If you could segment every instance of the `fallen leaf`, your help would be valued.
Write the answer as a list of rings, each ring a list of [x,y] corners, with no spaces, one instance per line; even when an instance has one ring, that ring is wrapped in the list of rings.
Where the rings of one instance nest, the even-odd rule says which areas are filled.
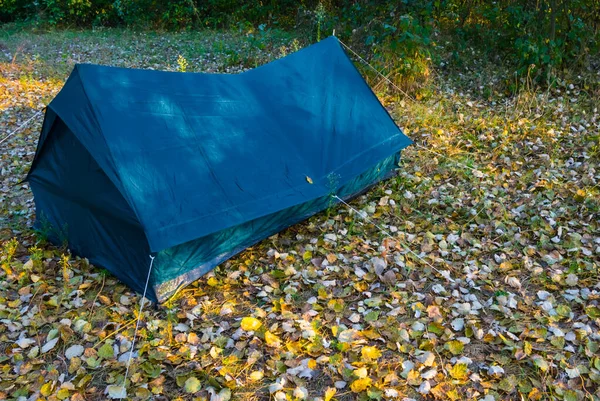
[[[261,327],[262,323],[257,319],[253,317],[244,317],[241,322],[241,328],[246,331],[255,331]]]
[[[84,347],[80,345],[76,344],[71,346],[65,351],[65,357],[69,360],[70,360],[75,357],[78,357],[82,355],[84,351]]]
[[[46,353],[53,349],[55,347],[59,340],[59,338],[58,337],[49,341],[45,344],[44,345],[41,350],[42,353]]]
[[[200,391],[201,387],[201,382],[195,377],[190,377],[185,381],[184,388],[185,392],[192,394],[197,392]]]
[[[126,390],[124,386],[110,385],[107,387],[107,391],[109,398],[114,399],[123,399],[127,398],[127,394]]]
[[[357,393],[359,393],[365,390],[371,386],[372,380],[368,377],[364,377],[366,378],[360,378],[352,382],[350,386],[352,392]]]

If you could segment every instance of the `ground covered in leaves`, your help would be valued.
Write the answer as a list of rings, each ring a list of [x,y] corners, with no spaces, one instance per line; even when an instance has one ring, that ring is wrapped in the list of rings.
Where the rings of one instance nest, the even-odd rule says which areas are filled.
[[[182,400],[349,400],[353,399],[600,400],[600,165],[598,97],[588,82],[598,83],[598,74],[557,83],[544,93],[524,89],[517,97],[498,92],[494,71],[485,70],[475,55],[462,71],[445,73],[441,64],[432,97],[418,101],[382,96],[398,122],[418,145],[404,151],[399,174],[351,203],[359,214],[342,204],[266,240],[216,269],[161,307],[146,306],[127,386],[129,399]],[[124,379],[140,298],[107,273],[47,243],[30,229],[35,210],[28,186],[20,183],[33,156],[41,121],[40,117],[0,147],[0,399],[31,400],[100,400],[116,396]],[[291,52],[298,46],[291,35],[247,35],[215,33],[157,34],[104,30],[99,31],[41,33],[4,31],[0,39],[0,140],[53,99],[76,61],[142,68],[181,69],[185,57],[188,71],[237,72]]]

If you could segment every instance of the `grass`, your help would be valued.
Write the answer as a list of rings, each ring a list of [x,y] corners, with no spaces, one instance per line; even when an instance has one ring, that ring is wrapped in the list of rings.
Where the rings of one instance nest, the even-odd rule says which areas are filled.
[[[44,31],[37,33],[27,27],[23,29],[4,29],[0,35],[4,47],[12,50],[11,55],[15,60],[19,60],[19,80],[32,82],[36,79],[66,79],[74,64],[83,62],[112,65],[122,65],[132,68],[155,68],[177,70],[177,60],[180,55],[189,62],[188,72],[234,72],[260,64],[278,56],[281,46],[291,41],[289,35],[277,31],[270,34],[263,34],[262,40],[258,42],[250,36],[232,32],[170,33],[137,32],[123,29],[101,29],[77,31]],[[138,54],[133,60],[127,56],[132,54]],[[34,67],[43,63],[43,68]]]
[[[132,399],[209,399],[213,393],[234,399],[300,399],[304,397],[341,400],[394,398],[591,400],[600,398],[599,320],[600,190],[598,93],[584,83],[592,78],[557,80],[549,89],[539,90],[526,86],[516,95],[497,89],[507,72],[502,66],[492,66],[473,53],[460,67],[434,69],[423,100],[413,101],[388,91],[380,77],[368,76],[399,125],[419,146],[405,149],[398,177],[382,183],[351,204],[394,235],[390,236],[340,205],[278,234],[231,259],[157,309],[146,308],[128,390]],[[34,396],[47,399],[106,400],[105,386],[122,382],[126,364],[120,359],[131,343],[139,297],[107,273],[47,243],[31,230],[34,208],[28,186],[18,185],[34,154],[41,119],[13,138],[0,152],[0,261],[4,270],[0,284],[0,400]],[[238,72],[291,52],[299,45],[292,34],[273,31],[250,37],[240,32],[156,33],[109,29],[89,31],[46,31],[11,25],[0,29],[0,126],[12,129],[54,97],[76,62],[88,62],[129,67],[177,70],[185,58],[187,71]],[[239,328],[242,317],[258,318],[261,327],[252,333]],[[66,358],[77,344],[83,347],[82,355]],[[198,392],[185,384],[191,377],[199,380]],[[52,349],[41,352],[54,338],[60,338]],[[385,274],[377,274],[374,266],[383,263]],[[446,272],[455,282],[438,273]]]

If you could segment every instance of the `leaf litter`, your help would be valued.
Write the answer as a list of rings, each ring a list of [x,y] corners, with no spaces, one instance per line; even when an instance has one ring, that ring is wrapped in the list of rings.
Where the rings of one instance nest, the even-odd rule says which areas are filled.
[[[600,398],[600,229],[600,191],[598,94],[585,90],[584,81],[560,82],[549,91],[485,97],[478,81],[486,79],[485,70],[473,80],[451,73],[439,77],[437,98],[416,103],[388,105],[397,121],[415,141],[445,156],[439,156],[417,147],[406,149],[398,175],[350,203],[359,213],[341,205],[277,234],[222,265],[160,307],[145,309],[129,378],[122,387],[141,298],[104,271],[31,233],[33,198],[26,184],[19,184],[34,154],[41,118],[1,146],[0,279],[0,399],[99,400],[108,398],[196,400],[263,399],[290,400],[399,399],[481,400],[526,399],[584,400]],[[290,38],[270,38],[269,46],[255,50],[243,36],[217,33],[153,35],[123,31],[82,32],[76,42],[70,32],[12,34],[6,41],[7,55],[0,63],[0,120],[4,133],[22,123],[56,95],[74,62],[91,62],[142,68],[176,69],[178,54],[189,54],[189,70],[236,72],[253,65],[230,65],[231,49],[258,64],[274,58]]]

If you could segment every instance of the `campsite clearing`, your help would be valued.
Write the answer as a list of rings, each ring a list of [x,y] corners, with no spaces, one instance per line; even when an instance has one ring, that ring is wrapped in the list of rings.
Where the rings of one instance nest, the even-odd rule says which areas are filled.
[[[598,94],[587,90],[585,81],[561,82],[546,92],[523,91],[516,97],[494,91],[495,70],[474,56],[461,71],[440,72],[430,97],[416,102],[379,93],[406,134],[422,147],[411,146],[403,152],[401,172],[350,204],[369,218],[368,222],[341,204],[258,244],[185,289],[159,309],[146,307],[128,387],[130,398],[181,399],[322,399],[326,400],[430,398],[443,399],[544,399],[579,400],[600,398],[600,164]],[[42,119],[38,120],[0,146],[0,350],[0,399],[27,399],[33,395],[50,400],[102,400],[116,394],[107,392],[107,385],[121,385],[140,298],[107,273],[44,242],[44,232],[32,233],[33,205],[29,186],[20,183],[34,154]],[[35,33],[28,31],[5,33],[0,37],[0,140],[55,97],[75,63],[86,62],[129,67],[177,70],[179,54],[187,59],[187,71],[238,72],[294,51],[291,36],[274,32],[257,41],[233,33],[153,34],[104,29],[99,31]],[[420,256],[406,253],[405,245]]]

